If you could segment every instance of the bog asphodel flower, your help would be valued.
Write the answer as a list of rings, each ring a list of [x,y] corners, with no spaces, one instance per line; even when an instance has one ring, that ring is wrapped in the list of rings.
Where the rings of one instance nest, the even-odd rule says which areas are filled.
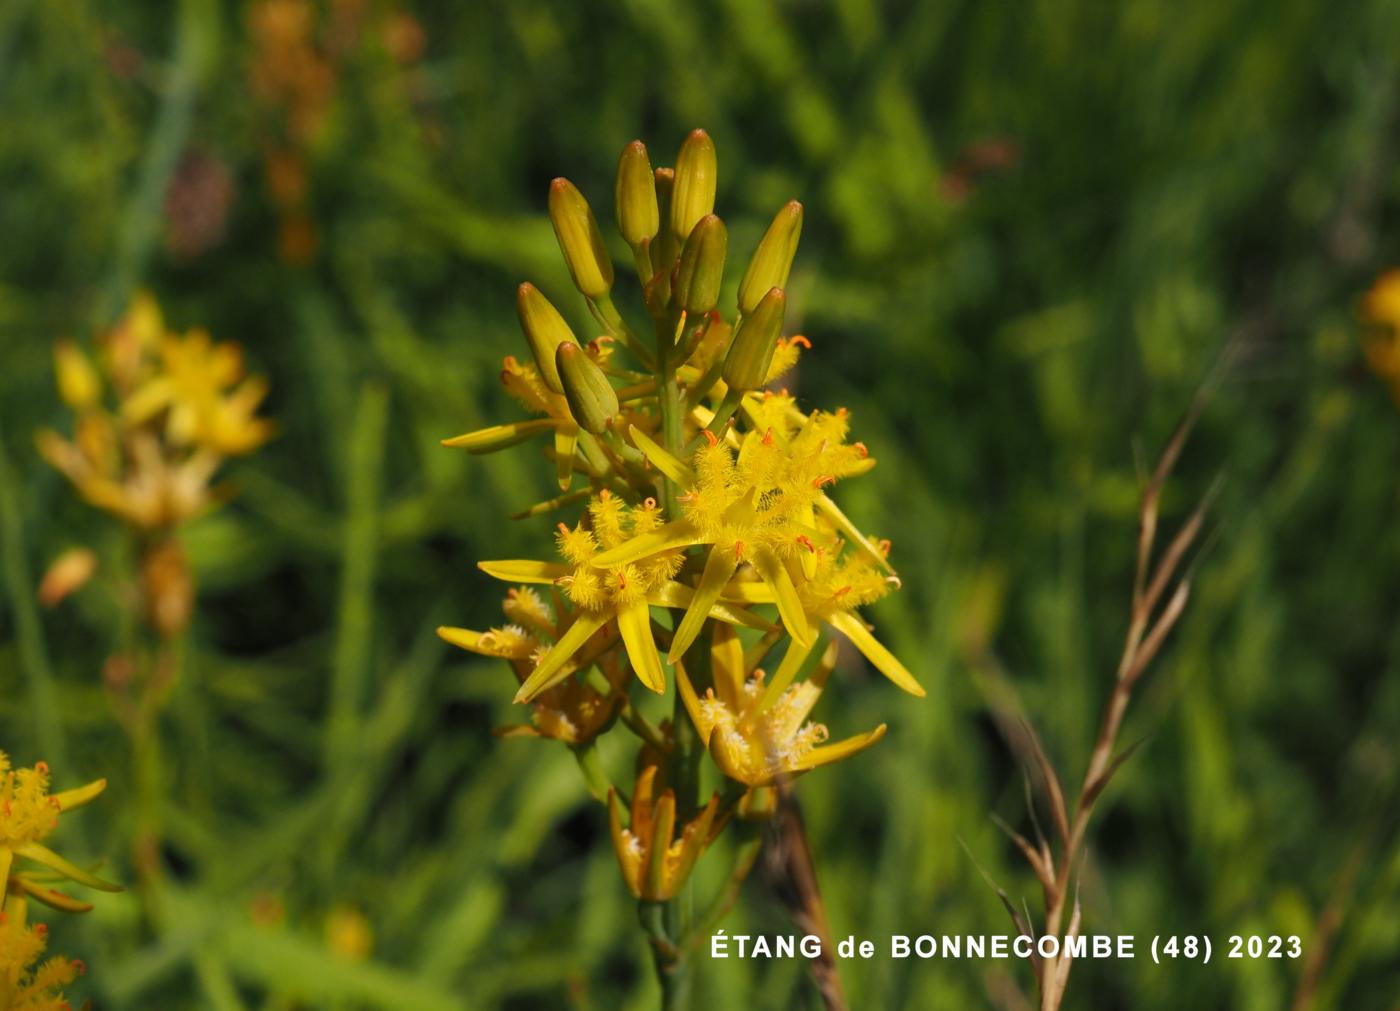
[[[558,525],[557,544],[564,563],[511,560],[479,562],[481,570],[505,581],[558,584],[575,606],[572,621],[537,663],[518,691],[516,701],[528,701],[572,672],[566,666],[597,631],[610,624],[616,627],[633,668],[641,682],[657,693],[665,692],[665,680],[651,625],[650,607],[693,607],[694,591],[672,579],[682,561],[678,550],[658,550],[638,560],[603,567],[598,560],[599,553],[653,535],[661,522],[656,500],[649,498],[633,508],[604,488],[588,507],[590,527]],[[705,613],[721,621],[766,628],[766,622],[712,601]]]
[[[62,956],[52,957],[40,963],[47,944],[47,929],[44,924],[28,925],[16,917],[0,912],[0,1011],[73,1011],[61,991],[85,971],[82,963]]]
[[[566,678],[538,695],[532,701],[531,724],[499,728],[498,736],[535,736],[551,738],[575,747],[587,743],[612,724],[626,697],[619,691],[629,673],[606,648],[612,641],[606,632],[599,632],[592,638],[597,647],[582,657],[598,660],[611,691],[603,693],[586,681]],[[562,635],[560,625],[550,608],[532,588],[524,586],[509,590],[503,608],[510,623],[481,632],[455,627],[440,627],[437,634],[447,642],[479,655],[508,660],[521,683],[528,677],[538,658],[548,652],[550,645]],[[571,661],[567,674],[579,669],[576,661]]]
[[[723,307],[731,230],[715,212],[719,176],[715,144],[702,130],[687,136],[673,169],[655,167],[640,140],[625,147],[617,167],[615,220],[632,256],[650,328],[635,330],[612,299],[622,287],[593,211],[579,188],[559,178],[549,188],[549,213],[566,265],[597,329],[585,330],[532,284],[517,289],[517,312],[532,362],[506,357],[501,377],[506,389],[536,418],[506,422],[445,440],[449,446],[487,454],[543,435],[564,495],[526,508],[520,518],[569,509],[554,529],[558,560],[527,558],[479,562],[482,571],[518,587],[506,600],[507,624],[485,631],[438,629],[448,643],[509,662],[520,684],[514,701],[533,705],[530,724],[510,733],[553,738],[571,746],[594,796],[607,799],[614,846],[628,887],[644,904],[640,911],[664,979],[685,949],[685,916],[657,910],[680,892],[701,853],[732,817],[759,821],[777,809],[773,785],[857,754],[881,738],[885,724],[830,744],[827,725],[810,718],[834,674],[838,641],[852,643],[871,665],[908,694],[925,694],[909,670],[876,637],[860,611],[899,587],[886,542],[867,535],[835,504],[833,488],[876,465],[863,443],[851,440],[847,411],[805,410],[790,392],[764,389],[793,368],[811,343],[803,334],[786,335],[788,286],[805,211],[792,200],[775,214],[744,272],[734,305]],[[643,750],[630,802],[610,783],[595,738],[619,728],[638,736]],[[677,687],[670,722],[649,722],[650,705],[630,699],[634,679],[653,692],[666,693],[670,665]],[[727,785],[705,801],[699,788],[704,752]],[[751,866],[756,841],[748,830],[736,853],[736,878]],[[528,587],[548,586],[552,607]],[[770,654],[778,661],[771,679],[763,670]]]
[[[636,897],[650,901],[663,901],[674,897],[688,878],[696,862],[723,824],[723,819],[717,819],[720,797],[715,793],[695,817],[677,831],[677,808],[675,792],[668,788],[656,795],[657,765],[647,764],[637,777],[632,795],[628,824],[624,828],[621,803],[615,789],[608,794],[609,820],[614,848],[627,886]]]
[[[89,803],[102,793],[108,783],[103,778],[77,788],[57,793],[49,793],[50,772],[46,763],[40,762],[33,767],[13,769],[6,753],[0,751],[0,881],[5,883],[4,895],[31,898],[57,909],[72,912],[86,911],[92,907],[49,886],[52,881],[65,879],[100,891],[117,892],[122,890],[120,886],[104,880],[67,860],[43,844],[58,826],[61,815]],[[20,861],[39,865],[43,870],[38,872],[22,871]]]
[[[249,453],[271,437],[271,424],[254,416],[267,388],[260,377],[245,377],[241,353],[236,344],[215,344],[206,332],[196,329],[182,335],[167,331],[157,305],[149,295],[139,295],[119,323],[101,339],[97,365],[70,342],[59,342],[54,353],[59,394],[77,415],[73,440],[46,429],[38,434],[41,455],[66,476],[85,500],[135,527],[150,530],[176,525],[212,507],[219,499],[209,483],[225,457]],[[113,397],[110,406],[103,401],[107,391]]]
[[[829,733],[825,725],[807,720],[822,693],[835,662],[835,649],[829,643],[816,670],[809,679],[780,689],[777,683],[768,686],[761,668],[747,676],[739,641],[731,635],[716,635],[710,661],[714,685],[699,697],[682,665],[677,665],[677,680],[683,702],[712,758],[726,776],[751,787],[766,786],[782,775],[790,777],[853,755],[878,741],[887,729],[883,723],[866,734],[853,736],[835,744],[827,744]]]

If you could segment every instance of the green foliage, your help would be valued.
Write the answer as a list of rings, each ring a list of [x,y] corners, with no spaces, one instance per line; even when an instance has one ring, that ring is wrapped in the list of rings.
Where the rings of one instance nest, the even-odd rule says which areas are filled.
[[[47,758],[59,789],[108,775],[104,801],[63,829],[65,850],[131,882],[132,839],[158,817],[169,870],[152,909],[130,892],[81,920],[52,920],[54,944],[92,967],[82,985],[103,1007],[649,1007],[657,993],[597,807],[564,749],[488,735],[512,717],[510,672],[440,644],[436,624],[495,622],[500,594],[471,562],[531,553],[553,520],[501,518],[557,492],[522,453],[479,459],[441,448],[437,440],[513,415],[496,379],[503,354],[525,355],[511,295],[524,278],[573,311],[545,206],[548,180],[565,169],[604,215],[618,149],[638,134],[657,152],[702,125],[718,146],[732,259],[745,263],[775,207],[796,196],[807,208],[790,301],[816,348],[791,384],[803,399],[847,406],[879,466],[838,498],[861,527],[891,538],[904,589],[872,614],[930,694],[912,703],[850,653],[837,672],[848,708],[818,715],[846,731],[893,719],[881,744],[799,787],[835,934],[1002,933],[1010,924],[968,853],[1017,900],[1036,885],[987,813],[1027,828],[1020,769],[988,716],[999,676],[1011,683],[1067,781],[1082,775],[1127,621],[1140,478],[1228,340],[1236,351],[1163,502],[1166,525],[1181,521],[1218,473],[1227,478],[1187,615],[1130,712],[1125,742],[1148,737],[1101,803],[1083,896],[1087,931],[1299,934],[1318,955],[1318,1006],[1380,1007],[1400,989],[1400,685],[1394,605],[1400,598],[1400,415],[1359,355],[1352,303],[1395,253],[1396,4],[1226,3],[775,3],[766,0],[312,4],[311,49],[330,82],[309,130],[256,90],[258,5],[181,0],[175,14],[156,6],[15,0],[0,7],[0,573],[0,745],[22,764]],[[270,377],[277,440],[229,469],[238,497],[187,531],[200,597],[156,763],[158,812],[136,803],[140,779],[102,684],[122,623],[123,535],[37,458],[31,432],[67,419],[52,385],[52,339],[92,337],[140,286],[157,293],[171,322],[243,343],[252,369]],[[1226,960],[1208,966],[1086,961],[1070,977],[1070,1007],[1285,1007],[1299,986],[1299,962]],[[842,965],[856,1007],[978,1007],[1024,965],[879,959]],[[818,998],[800,963],[698,959],[701,1006],[813,1007]],[[50,559],[77,543],[102,557],[96,581],[50,612],[31,593]],[[370,958],[353,964],[327,951],[326,917],[342,904],[363,912],[375,936]],[[793,928],[757,878],[728,922],[730,934]],[[279,195],[269,160],[293,151],[306,191]],[[189,248],[219,195],[227,184],[227,218]],[[701,860],[712,889],[728,855]]]

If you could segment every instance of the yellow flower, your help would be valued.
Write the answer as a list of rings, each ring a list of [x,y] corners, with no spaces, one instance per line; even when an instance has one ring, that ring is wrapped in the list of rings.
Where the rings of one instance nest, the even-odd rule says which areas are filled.
[[[835,643],[829,644],[811,678],[775,693],[775,685],[766,687],[764,673],[760,668],[746,678],[743,653],[736,637],[717,634],[710,660],[715,685],[699,697],[680,662],[676,666],[678,687],[687,710],[717,766],[728,777],[751,787],[769,785],[776,777],[796,775],[855,754],[882,738],[886,728],[883,723],[868,733],[828,745],[829,730],[823,725],[806,719],[820,697],[835,660]]]
[[[720,796],[714,794],[706,806],[677,835],[676,828],[676,799],[673,791],[667,788],[656,798],[655,790],[658,767],[649,763],[640,772],[635,783],[627,828],[622,825],[622,806],[615,789],[609,791],[608,800],[611,835],[624,879],[634,896],[651,901],[664,901],[674,897],[687,880],[696,862],[722,826],[723,821],[716,822]]]
[[[605,695],[586,682],[575,679],[564,680],[533,697],[531,724],[497,729],[497,736],[535,736],[555,739],[572,746],[584,745],[609,727],[626,699],[620,690],[627,673],[608,649],[616,639],[604,628],[591,639],[602,651],[597,658],[613,691]],[[526,586],[509,590],[504,609],[511,623],[483,633],[464,628],[440,627],[436,632],[447,642],[474,653],[507,660],[523,684],[537,660],[561,634],[553,614],[537,593]],[[564,669],[569,673],[578,669],[577,660],[599,651],[587,648]]]
[[[83,445],[81,426],[79,444],[71,443],[48,429],[39,433],[36,441],[41,455],[68,478],[85,501],[142,530],[175,525],[200,515],[219,501],[209,483],[220,462],[219,456],[202,449],[182,459],[173,459],[165,453],[156,435],[145,430],[129,434],[127,461],[101,450],[94,450]],[[95,415],[91,419],[105,421],[105,416]]]
[[[85,971],[82,963],[58,955],[36,966],[46,947],[47,933],[45,925],[26,926],[22,920],[0,913],[0,1011],[72,1011],[61,990]]]
[[[712,544],[690,607],[677,628],[667,659],[675,664],[700,631],[714,603],[774,604],[792,639],[791,656],[804,660],[814,644],[813,621],[827,624],[849,638],[876,668],[903,690],[919,696],[926,694],[909,671],[872,634],[853,608],[883,596],[871,583],[893,578],[883,549],[858,532],[821,489],[839,479],[864,472],[873,466],[862,443],[846,444],[847,412],[800,414],[785,394],[747,398],[743,407],[755,427],[738,439],[738,452],[712,434],[695,452],[693,467],[678,460],[636,429],[631,432],[634,442],[659,469],[688,489],[683,498],[684,517],[594,556],[594,566],[632,565],[654,552],[673,551],[694,544]],[[854,544],[858,553],[890,574],[880,578],[871,565],[835,564],[841,549],[838,531]],[[838,579],[861,577],[862,592],[851,594],[854,585]]]
[[[162,369],[137,389],[122,405],[123,418],[133,424],[143,424],[165,410],[167,437],[173,445],[199,445],[223,456],[244,455],[262,444],[272,435],[270,422],[253,416],[267,392],[266,382],[259,376],[244,378],[244,366],[241,349],[234,342],[214,343],[207,332],[195,328],[182,337],[171,332],[164,335],[159,346]]]
[[[655,536],[661,518],[655,502],[649,499],[633,508],[604,489],[592,502],[588,513],[592,528],[559,526],[557,541],[564,564],[526,560],[480,561],[479,568],[496,578],[513,582],[558,584],[575,607],[567,627],[561,627],[556,641],[540,658],[516,696],[516,702],[528,702],[578,668],[568,664],[598,630],[614,622],[637,677],[654,692],[665,693],[665,680],[651,627],[650,606],[684,608],[692,606],[693,591],[672,579],[682,561],[679,550],[657,550],[615,566],[599,566],[599,552]],[[723,622],[767,629],[766,623],[742,610],[715,601],[705,612]]]
[[[42,761],[31,768],[11,769],[9,757],[0,751],[0,882],[6,882],[5,894],[32,898],[58,909],[79,912],[92,907],[46,886],[46,881],[54,875],[99,890],[111,892],[122,891],[121,887],[101,879],[63,858],[42,843],[58,826],[60,814],[91,802],[106,788],[106,779],[98,780],[79,788],[55,794],[49,794],[49,768]],[[34,875],[14,872],[16,858],[42,865],[50,873]]]
[[[267,389],[261,377],[244,378],[242,355],[235,344],[215,344],[206,332],[195,330],[183,337],[166,332],[158,307],[149,295],[138,295],[122,319],[101,339],[100,370],[70,343],[60,341],[54,353],[59,392],[78,415],[72,441],[50,430],[40,431],[37,440],[40,454],[71,481],[84,500],[143,530],[178,524],[203,512],[219,500],[209,483],[224,457],[250,452],[271,436],[271,423],[253,416]],[[117,403],[110,411],[100,402],[104,379],[109,382]]]

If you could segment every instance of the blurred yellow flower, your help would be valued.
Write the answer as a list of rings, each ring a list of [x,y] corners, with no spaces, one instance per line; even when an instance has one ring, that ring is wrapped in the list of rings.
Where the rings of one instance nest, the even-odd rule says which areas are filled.
[[[161,370],[151,377],[121,404],[123,420],[136,426],[150,421],[162,411],[166,413],[165,430],[171,445],[196,445],[224,456],[243,455],[257,448],[271,436],[271,423],[253,416],[267,392],[266,382],[259,376],[245,378],[241,349],[234,343],[215,344],[206,331],[195,329],[182,336],[168,332],[162,339],[160,347]]]
[[[1371,370],[1388,384],[1396,400],[1400,402],[1400,267],[1382,273],[1362,300],[1361,315],[1364,322],[1371,326],[1363,344],[1364,355]]]
[[[70,480],[85,501],[140,529],[152,529],[180,524],[218,503],[218,493],[209,485],[224,457],[249,453],[271,437],[271,423],[254,415],[267,390],[261,377],[245,377],[242,356],[236,344],[215,344],[202,329],[182,336],[167,332],[158,306],[148,294],[135,297],[126,314],[101,340],[100,368],[70,342],[59,342],[55,349],[55,370],[61,397],[78,414],[72,441],[49,429],[38,432],[37,445],[44,458]],[[104,377],[116,404],[110,411],[102,402]]]
[[[331,952],[347,961],[360,962],[369,957],[373,948],[373,931],[365,915],[353,907],[341,905],[331,910],[327,917],[325,927],[326,944]]]

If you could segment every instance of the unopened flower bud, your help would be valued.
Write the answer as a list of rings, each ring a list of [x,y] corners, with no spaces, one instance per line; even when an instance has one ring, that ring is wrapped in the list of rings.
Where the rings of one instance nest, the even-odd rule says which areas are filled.
[[[602,433],[620,410],[616,393],[607,377],[594,361],[575,342],[567,341],[560,344],[556,351],[556,366],[571,413],[577,423],[586,431],[596,434]]]
[[[761,240],[749,264],[739,287],[739,309],[745,315],[754,311],[762,297],[772,288],[785,288],[799,242],[803,220],[803,206],[795,200],[788,202],[775,216]]]
[[[632,142],[625,147],[619,160],[615,196],[618,229],[629,246],[637,247],[645,240],[653,238],[659,232],[659,212],[655,177],[644,145],[640,140]]]
[[[549,300],[532,284],[527,282],[520,285],[517,292],[517,311],[521,327],[529,345],[541,377],[547,386],[556,393],[564,392],[556,366],[556,348],[565,341],[576,342],[575,334]]]
[[[614,278],[613,267],[596,220],[586,200],[574,185],[564,178],[556,178],[551,185],[548,203],[550,216],[558,242],[576,286],[586,296],[595,300],[609,294]]]
[[[85,410],[96,405],[101,393],[101,382],[93,366],[85,354],[70,341],[63,340],[56,343],[54,351],[55,368],[59,393],[64,402],[76,410]]]
[[[671,228],[678,240],[684,242],[700,219],[713,212],[717,177],[717,160],[714,143],[705,131],[697,129],[688,136],[680,149],[675,169],[675,183],[671,201],[670,214]]]
[[[678,246],[674,234],[669,227],[661,230],[652,240],[649,248],[653,270],[656,275],[669,275],[675,260]],[[660,168],[655,171],[655,184],[660,212],[668,221],[673,196],[675,175],[674,170],[670,168]]]
[[[689,314],[702,314],[710,311],[718,302],[723,276],[727,245],[727,228],[719,217],[709,213],[699,221],[686,241],[680,259],[674,293],[675,301]]]
[[[764,383],[784,321],[786,297],[783,289],[771,288],[760,301],[753,313],[745,316],[734,338],[724,363],[722,377],[731,390],[747,391],[759,388]]]

